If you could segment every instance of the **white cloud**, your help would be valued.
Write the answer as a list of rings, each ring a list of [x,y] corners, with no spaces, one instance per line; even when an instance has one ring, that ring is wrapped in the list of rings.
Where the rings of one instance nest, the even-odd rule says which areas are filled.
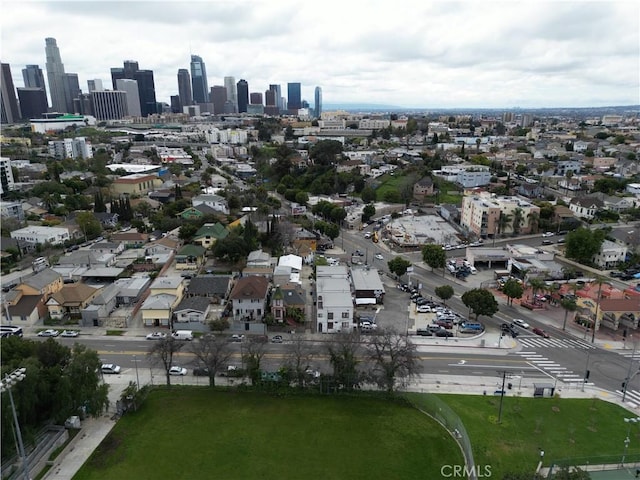
[[[280,83],[286,93],[286,82],[302,82],[304,98],[312,102],[314,86],[321,85],[325,103],[352,102],[380,103],[420,107],[592,106],[639,103],[640,76],[640,5],[632,1],[511,1],[507,2],[406,0],[392,2],[377,0],[274,1],[258,0],[169,2],[161,1],[23,1],[3,1],[1,21],[2,61],[11,64],[15,86],[22,86],[21,69],[32,62],[45,68],[44,37],[56,37],[67,72],[78,73],[83,90],[88,79],[101,78],[106,87],[111,85],[110,70],[128,59],[138,60],[141,68],[154,70],[157,99],[166,102],[177,92],[176,70],[189,67],[189,53],[200,55],[206,63],[210,86],[221,84],[224,76],[247,79],[251,91],[264,92],[270,83]]]

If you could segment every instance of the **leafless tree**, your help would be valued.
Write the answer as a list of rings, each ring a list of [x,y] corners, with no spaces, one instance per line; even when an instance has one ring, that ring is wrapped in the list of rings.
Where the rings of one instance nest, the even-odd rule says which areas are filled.
[[[358,358],[361,348],[360,335],[356,332],[342,334],[344,333],[334,335],[333,341],[328,344],[328,351],[331,364],[333,368],[333,376],[337,387],[347,390],[352,390],[359,386],[363,376],[357,367],[360,362]]]
[[[177,340],[171,336],[155,341],[155,342],[147,354],[152,363],[161,364],[165,370],[166,378],[166,382],[168,386],[171,384],[170,377],[170,369],[173,363],[173,355],[180,351],[184,344],[183,342]]]
[[[245,365],[246,372],[253,384],[257,384],[261,379],[261,363],[265,353],[265,344],[263,340],[249,338],[249,340],[243,340],[243,361]]]
[[[406,335],[402,335],[392,329],[382,330],[372,337],[367,347],[369,357],[374,364],[371,373],[376,382],[380,388],[384,388],[389,393],[394,390],[395,384],[397,378],[409,378],[418,372],[419,366],[415,357],[416,346],[410,340]]]
[[[225,366],[233,354],[231,347],[227,339],[220,337],[215,337],[212,335],[204,335],[198,340],[192,342],[191,350],[202,365],[207,368],[209,378],[210,386],[215,386],[215,377]]]
[[[303,335],[297,335],[293,338],[291,351],[287,358],[286,365],[291,371],[293,375],[293,378],[301,389],[304,385],[307,370],[312,357],[312,353],[308,346],[304,341]]]

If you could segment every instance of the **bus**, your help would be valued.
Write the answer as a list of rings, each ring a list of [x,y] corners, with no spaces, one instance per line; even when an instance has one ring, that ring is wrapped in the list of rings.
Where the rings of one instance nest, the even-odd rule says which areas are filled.
[[[0,326],[0,337],[5,338],[3,337],[15,336],[22,337],[23,335],[23,330],[22,328],[18,326],[7,325],[4,325]]]

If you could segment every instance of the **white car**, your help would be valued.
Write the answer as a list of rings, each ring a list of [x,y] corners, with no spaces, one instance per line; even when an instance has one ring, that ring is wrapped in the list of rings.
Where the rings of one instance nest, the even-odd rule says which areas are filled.
[[[159,332],[153,332],[146,335],[146,339],[149,340],[158,340],[165,339],[167,335],[165,334],[167,333]]]
[[[528,323],[521,319],[513,319],[513,323],[523,328],[527,329],[531,326]]]
[[[75,337],[79,336],[79,332],[74,330],[65,330],[59,335],[62,337]]]
[[[115,364],[104,364],[101,366],[101,370],[103,374],[119,374],[121,371],[121,367]]]
[[[183,376],[187,375],[187,369],[183,367],[177,366],[172,366],[171,368],[170,366],[169,374],[172,375],[179,376]]]
[[[384,260],[384,258],[382,254],[377,254],[376,253],[375,258],[379,260]]]
[[[39,331],[37,335],[41,337],[56,337],[59,335],[59,331],[54,329],[46,329],[48,330]]]
[[[430,306],[426,305],[421,305],[416,308],[416,311],[419,313],[431,313],[432,311]]]
[[[546,232],[542,234],[542,236],[543,238],[550,237],[554,236],[554,233],[552,232]]]

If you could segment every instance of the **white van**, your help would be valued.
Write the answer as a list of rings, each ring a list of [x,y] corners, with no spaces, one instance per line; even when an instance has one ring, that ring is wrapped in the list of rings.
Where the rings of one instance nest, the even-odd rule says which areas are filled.
[[[189,341],[193,340],[193,332],[189,330],[178,330],[172,333],[172,337],[177,340],[180,340]]]

